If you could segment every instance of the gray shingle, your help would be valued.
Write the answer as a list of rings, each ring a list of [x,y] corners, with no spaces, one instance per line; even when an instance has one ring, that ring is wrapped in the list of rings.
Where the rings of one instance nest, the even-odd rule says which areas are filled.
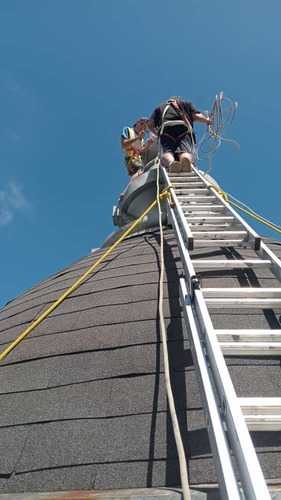
[[[42,305],[40,305],[22,312],[19,314],[14,315],[10,317],[5,317],[5,311],[3,308],[3,317],[2,321],[0,316],[0,336],[3,331],[19,325],[19,324],[24,325],[28,324],[31,321],[33,321],[41,310],[42,309]]]
[[[122,326],[108,325],[106,326],[92,327],[92,328],[53,333],[49,333],[39,336],[28,336],[25,340],[21,342],[19,346],[10,353],[7,362],[11,363],[18,362],[22,360],[28,360],[52,356],[60,354],[66,354],[89,351],[100,349],[119,347],[122,330]],[[2,347],[4,351],[5,346]]]
[[[28,426],[23,426],[19,427],[9,427],[0,429],[0,440],[1,444],[0,449],[0,475],[10,475],[13,471],[19,459],[25,444],[29,431],[30,430]],[[19,408],[15,408],[15,412],[19,414]]]
[[[107,488],[108,483],[108,479],[110,476],[110,483],[114,489],[120,489],[124,488],[124,478],[126,478],[126,488],[149,487],[179,486],[180,482],[178,460],[157,460],[155,461],[127,462],[104,464],[97,465],[97,472],[95,484],[95,489],[102,489]]]
[[[0,478],[0,490],[4,493],[30,492],[59,491],[87,490],[94,488],[95,478],[95,466],[90,465],[88,466],[74,466],[63,468],[36,471],[17,474],[13,474],[10,479],[5,480]]]
[[[45,359],[25,363],[13,364],[2,364],[0,367],[0,385],[2,393],[13,392],[41,389],[47,388],[51,379],[53,376],[57,367],[57,359],[55,358]],[[9,355],[5,359],[7,363],[9,360]]]
[[[0,427],[8,425],[19,425],[42,422],[67,420],[70,419],[106,417],[110,406],[110,399],[112,380],[98,381],[84,384],[78,388],[74,385],[63,387],[58,387],[45,390],[40,390],[11,394],[1,395],[0,399],[2,410],[0,418]]]
[[[110,444],[105,438],[107,432],[108,420],[77,420],[73,421],[58,422],[35,425],[31,431],[20,459],[16,467],[16,472],[29,472],[35,470],[75,465],[88,465],[102,461],[107,461],[108,448]]]

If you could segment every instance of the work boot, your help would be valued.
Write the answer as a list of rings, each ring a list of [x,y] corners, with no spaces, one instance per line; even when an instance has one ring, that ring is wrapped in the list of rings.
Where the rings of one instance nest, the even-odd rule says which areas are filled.
[[[180,162],[176,161],[174,161],[170,163],[169,168],[169,172],[172,173],[176,173],[181,171],[181,167]]]
[[[180,165],[181,171],[186,172],[191,172],[191,165],[190,161],[188,157],[181,157],[180,161]]]

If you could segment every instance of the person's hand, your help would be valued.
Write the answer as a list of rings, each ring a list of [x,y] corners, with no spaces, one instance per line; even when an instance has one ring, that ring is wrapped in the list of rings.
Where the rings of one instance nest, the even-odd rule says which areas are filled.
[[[208,120],[207,125],[212,125],[214,122],[213,118],[211,117],[209,117]]]
[[[139,140],[140,139],[143,139],[145,135],[146,131],[145,130],[141,130],[138,135]]]
[[[153,138],[149,138],[146,143],[146,145],[148,148],[152,145],[154,141]]]

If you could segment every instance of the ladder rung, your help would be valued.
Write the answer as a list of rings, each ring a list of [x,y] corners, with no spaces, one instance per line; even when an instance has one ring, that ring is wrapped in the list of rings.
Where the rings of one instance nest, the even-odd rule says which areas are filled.
[[[205,298],[217,298],[215,299],[222,298],[224,299],[229,298],[263,298],[261,299],[270,298],[276,298],[281,299],[281,288],[265,288],[243,287],[238,288],[202,288],[201,290]]]
[[[193,188],[186,188],[182,187],[176,189],[176,195],[180,198],[181,195],[192,195],[190,194],[199,195],[203,195],[203,194],[207,195],[208,191],[207,189],[203,188],[199,189]]]
[[[207,306],[213,308],[230,308],[235,307],[248,308],[252,307],[259,308],[277,308],[281,307],[281,289],[275,288],[254,288],[248,287],[246,288],[232,288],[228,289],[224,288],[206,288],[202,290],[205,300]]]
[[[210,240],[205,239],[201,240],[196,240],[195,247],[195,248],[202,247],[214,246],[217,247],[233,247],[237,246],[239,247],[245,244],[245,243],[244,239],[230,239],[214,240]]]
[[[176,189],[179,188],[188,188],[186,189],[193,188],[200,188],[204,186],[204,184],[203,183],[199,181],[200,182],[193,181],[189,181],[184,184],[181,182],[173,182],[173,186],[174,185]]]
[[[190,222],[230,222],[234,220],[235,220],[234,216],[211,216],[207,215],[205,216],[199,215],[201,216],[195,216],[191,215],[191,216],[186,217],[187,221]]]
[[[220,260],[192,260],[192,264],[196,270],[208,270],[230,268],[234,269],[253,268],[253,267],[258,268],[271,268],[273,263],[269,260],[251,259],[253,260],[233,260],[222,259]]]
[[[279,356],[281,353],[281,342],[219,342],[222,351],[224,355],[236,356]]]
[[[230,308],[234,307],[243,308],[259,308],[268,309],[277,308],[281,308],[281,299],[275,299],[269,298],[271,299],[251,298],[229,298],[225,299],[205,299],[207,307],[216,308]]]
[[[196,177],[196,179],[199,179],[199,176],[193,172],[168,172],[168,176],[170,179],[175,177],[176,178],[182,177],[186,179],[187,178],[192,177]]]
[[[203,202],[209,202],[218,199],[214,196],[202,196],[198,195],[190,196],[192,195],[187,196],[183,195],[179,195],[178,198],[178,200],[182,203],[197,203],[198,201]]]
[[[195,180],[199,181],[199,180],[198,176],[192,174],[187,177],[182,175],[178,175],[172,174],[168,176],[172,183],[174,179],[175,181],[179,182],[180,181],[188,182],[191,178],[191,180]],[[182,173],[177,173],[180,174]]]
[[[214,198],[205,196],[194,195],[196,196],[187,196],[188,199],[180,199],[180,196],[178,196],[180,203],[182,207],[189,207],[190,205],[194,205],[198,204],[205,203],[211,206],[215,203],[212,202],[217,202],[219,201]],[[185,197],[185,195],[182,196]]]
[[[245,329],[238,330],[236,329],[216,329],[215,332],[219,342],[254,342],[281,342],[281,329],[272,330],[264,329],[257,330]]]
[[[220,204],[214,205],[216,204],[211,204],[209,207],[210,207],[210,211],[208,211],[208,205],[207,204],[203,205],[195,204],[192,206],[189,204],[188,206],[182,205],[181,206],[183,212],[193,214],[191,213],[196,213],[196,211],[205,211],[207,215],[208,213],[211,215],[211,213],[216,211],[225,210],[225,209],[224,205]]]
[[[263,415],[268,414],[276,414],[281,415],[281,397],[242,397],[238,399],[239,403],[242,409],[244,415],[256,415],[262,413]]]
[[[220,238],[224,236],[229,237],[233,236],[244,237],[248,235],[247,231],[235,231],[229,230],[225,231],[225,230],[220,231],[222,230],[215,231],[217,230],[209,231],[204,231],[200,230],[196,232],[196,237],[199,236],[202,238],[211,238],[215,239]]]
[[[204,232],[209,231],[217,231],[215,232],[221,231],[225,231],[229,234],[236,227],[235,224],[228,224],[224,223],[218,224],[195,223],[191,223],[188,221],[189,226],[192,232],[195,231],[198,233],[204,229]]]
[[[249,430],[264,431],[281,431],[281,398],[238,398],[239,403],[241,407],[245,420]]]
[[[245,416],[245,421],[249,430],[252,431],[280,431],[281,429],[281,416],[271,415],[264,416],[262,415],[258,415],[256,416]]]

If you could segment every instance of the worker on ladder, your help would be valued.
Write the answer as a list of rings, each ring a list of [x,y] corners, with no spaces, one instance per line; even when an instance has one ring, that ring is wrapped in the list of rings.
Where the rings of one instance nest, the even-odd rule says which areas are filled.
[[[124,127],[121,136],[121,144],[122,148],[125,153],[125,157],[124,159],[127,170],[128,175],[132,177],[136,174],[141,174],[143,170],[142,167],[142,160],[144,155],[153,142],[153,138],[149,138],[144,145],[144,137],[146,133],[148,125],[148,119],[144,117],[138,120],[132,127]]]
[[[192,102],[183,100],[178,96],[173,96],[167,101],[155,108],[149,119],[148,126],[153,133],[159,135],[159,153],[163,166],[171,172],[191,171],[191,165],[195,151],[195,145],[196,141],[193,126],[193,122],[195,121],[209,125],[213,123],[213,119],[205,116],[197,109]]]

